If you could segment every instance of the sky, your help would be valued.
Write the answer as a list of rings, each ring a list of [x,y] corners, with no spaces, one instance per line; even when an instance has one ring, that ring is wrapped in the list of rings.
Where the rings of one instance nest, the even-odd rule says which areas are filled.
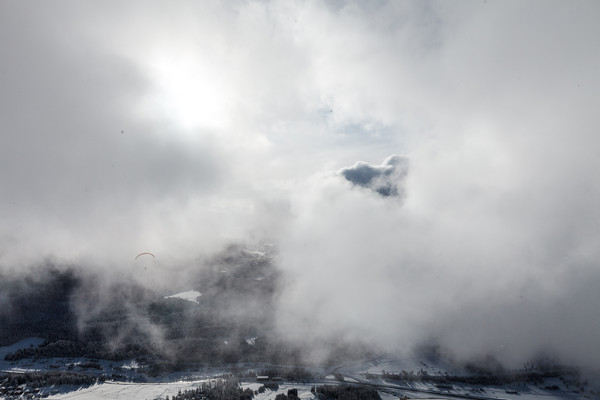
[[[600,178],[600,139],[597,112],[600,96],[599,4],[594,1],[232,1],[43,2],[0,0],[0,269],[20,272],[47,260],[125,274],[136,270],[135,255],[146,250],[157,256],[148,284],[181,279],[201,259],[237,242],[257,251],[270,243],[277,249],[276,264],[286,275],[286,289],[276,312],[283,333],[296,338],[337,336],[372,340],[401,351],[423,340],[434,340],[465,357],[487,351],[508,362],[549,350],[569,361],[600,367],[600,290]]]

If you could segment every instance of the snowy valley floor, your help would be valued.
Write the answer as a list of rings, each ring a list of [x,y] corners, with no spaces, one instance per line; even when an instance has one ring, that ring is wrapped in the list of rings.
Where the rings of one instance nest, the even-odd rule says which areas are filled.
[[[383,356],[374,359],[326,369],[316,368],[310,370],[314,378],[303,380],[291,380],[277,379],[278,389],[257,393],[263,383],[252,377],[240,379],[241,387],[255,392],[254,400],[273,400],[279,393],[287,394],[289,389],[297,389],[299,399],[313,399],[317,398],[311,390],[313,386],[348,384],[359,385],[377,390],[383,400],[400,398],[431,399],[508,400],[541,400],[564,399],[575,400],[600,399],[595,383],[575,386],[561,377],[549,378],[537,383],[521,382],[499,385],[439,384],[423,381],[403,381],[390,378],[390,374],[397,374],[403,371],[412,371],[434,375],[458,374],[450,365],[439,364],[431,365],[418,359],[404,358],[398,359]],[[39,391],[25,385],[16,393],[2,392],[1,398],[95,399],[160,399],[171,398],[181,391],[193,389],[230,371],[229,366],[218,368],[207,368],[151,378],[139,370],[139,366],[132,360],[117,363],[94,360],[100,368],[84,367],[91,361],[84,359],[60,359],[24,360],[9,362],[4,360],[5,355],[18,349],[38,345],[42,339],[30,338],[0,349],[0,371],[4,373],[19,374],[49,371],[71,371],[107,377],[106,381],[88,386],[58,385],[41,387]],[[258,371],[275,367],[270,365],[236,365],[237,369]]]

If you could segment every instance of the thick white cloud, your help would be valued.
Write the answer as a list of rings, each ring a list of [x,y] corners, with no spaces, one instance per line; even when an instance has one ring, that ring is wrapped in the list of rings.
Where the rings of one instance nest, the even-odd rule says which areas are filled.
[[[592,282],[597,281],[600,147],[596,111],[600,89],[600,55],[596,45],[598,5],[594,2],[374,2],[183,2],[175,6],[160,2],[48,3],[0,1],[0,220],[0,265],[14,269],[45,257],[121,268],[143,249],[159,253],[163,266],[184,265],[233,241],[272,241],[280,245],[280,265],[290,279],[279,317],[298,315],[323,336],[342,330],[350,337],[371,337],[394,347],[406,347],[431,334],[463,354],[490,348],[508,360],[535,351],[540,347],[561,348],[563,354],[598,366],[600,355],[592,349],[600,321],[593,307],[599,300]],[[362,160],[375,166],[390,154],[406,154],[411,167],[403,182],[404,202],[395,202],[367,190],[358,190],[334,172]]]

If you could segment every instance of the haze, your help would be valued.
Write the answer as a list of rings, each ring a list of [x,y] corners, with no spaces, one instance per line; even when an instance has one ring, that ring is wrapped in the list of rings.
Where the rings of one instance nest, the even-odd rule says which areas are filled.
[[[188,271],[202,267],[201,260],[234,243],[259,251],[272,244],[276,263],[286,277],[276,316],[282,334],[300,341],[334,336],[371,341],[389,350],[407,350],[424,341],[436,341],[462,357],[489,352],[506,362],[520,362],[542,351],[582,365],[599,367],[600,284],[600,138],[597,106],[600,102],[599,3],[592,1],[347,2],[343,1],[136,2],[0,1],[0,266],[5,273],[22,273],[49,260],[105,272],[118,279],[132,276],[147,285],[184,285]],[[157,255],[152,267],[143,271],[133,258],[145,250]]]

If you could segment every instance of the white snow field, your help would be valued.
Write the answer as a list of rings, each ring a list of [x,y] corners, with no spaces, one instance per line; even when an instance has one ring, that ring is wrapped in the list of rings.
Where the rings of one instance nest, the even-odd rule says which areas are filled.
[[[171,397],[181,391],[192,389],[202,384],[205,380],[200,381],[186,382],[183,381],[166,383],[122,383],[108,382],[69,392],[50,395],[47,399],[72,399],[76,400],[115,399],[139,400],[150,399],[165,399],[167,395]],[[314,399],[315,397],[310,391],[312,386],[306,385],[282,384],[277,392],[268,390],[263,393],[257,394],[253,399],[260,400],[270,400],[275,398],[277,394],[282,393],[287,394],[288,389],[298,388],[298,396],[302,399]],[[262,384],[253,383],[241,385],[244,389],[248,387],[256,391]]]
[[[507,389],[502,387],[492,388],[485,388],[483,392],[479,392],[475,394],[464,389],[465,393],[461,396],[460,389],[444,393],[432,385],[416,385],[413,389],[420,389],[424,392],[408,390],[399,386],[390,385],[378,390],[383,400],[397,399],[406,396],[415,399],[455,399],[460,398],[471,400],[555,400],[563,399],[574,400],[592,399],[597,397],[562,391],[551,391],[529,386],[522,386],[520,392],[512,391],[507,394]],[[167,395],[171,397],[181,391],[192,389],[200,385],[205,380],[197,381],[183,381],[163,383],[126,383],[108,382],[68,392],[61,392],[50,395],[48,399],[79,399],[84,400],[107,399],[125,399],[129,400],[140,399],[164,399]],[[267,390],[254,396],[255,400],[272,400],[280,393],[287,394],[288,389],[297,388],[300,399],[315,399],[314,394],[310,392],[313,383],[281,383],[279,389],[275,391]],[[255,391],[263,384],[259,383],[242,383],[242,388],[249,388]]]
[[[192,389],[199,385],[203,381],[196,381],[190,382],[178,381],[180,382],[156,383],[140,383],[118,382],[107,382],[100,384],[96,384],[87,388],[82,388],[74,391],[62,392],[50,395],[47,399],[84,399],[88,400],[101,399],[138,399],[142,400],[147,399],[156,399],[160,398],[164,399],[167,395],[171,397],[181,391]]]

